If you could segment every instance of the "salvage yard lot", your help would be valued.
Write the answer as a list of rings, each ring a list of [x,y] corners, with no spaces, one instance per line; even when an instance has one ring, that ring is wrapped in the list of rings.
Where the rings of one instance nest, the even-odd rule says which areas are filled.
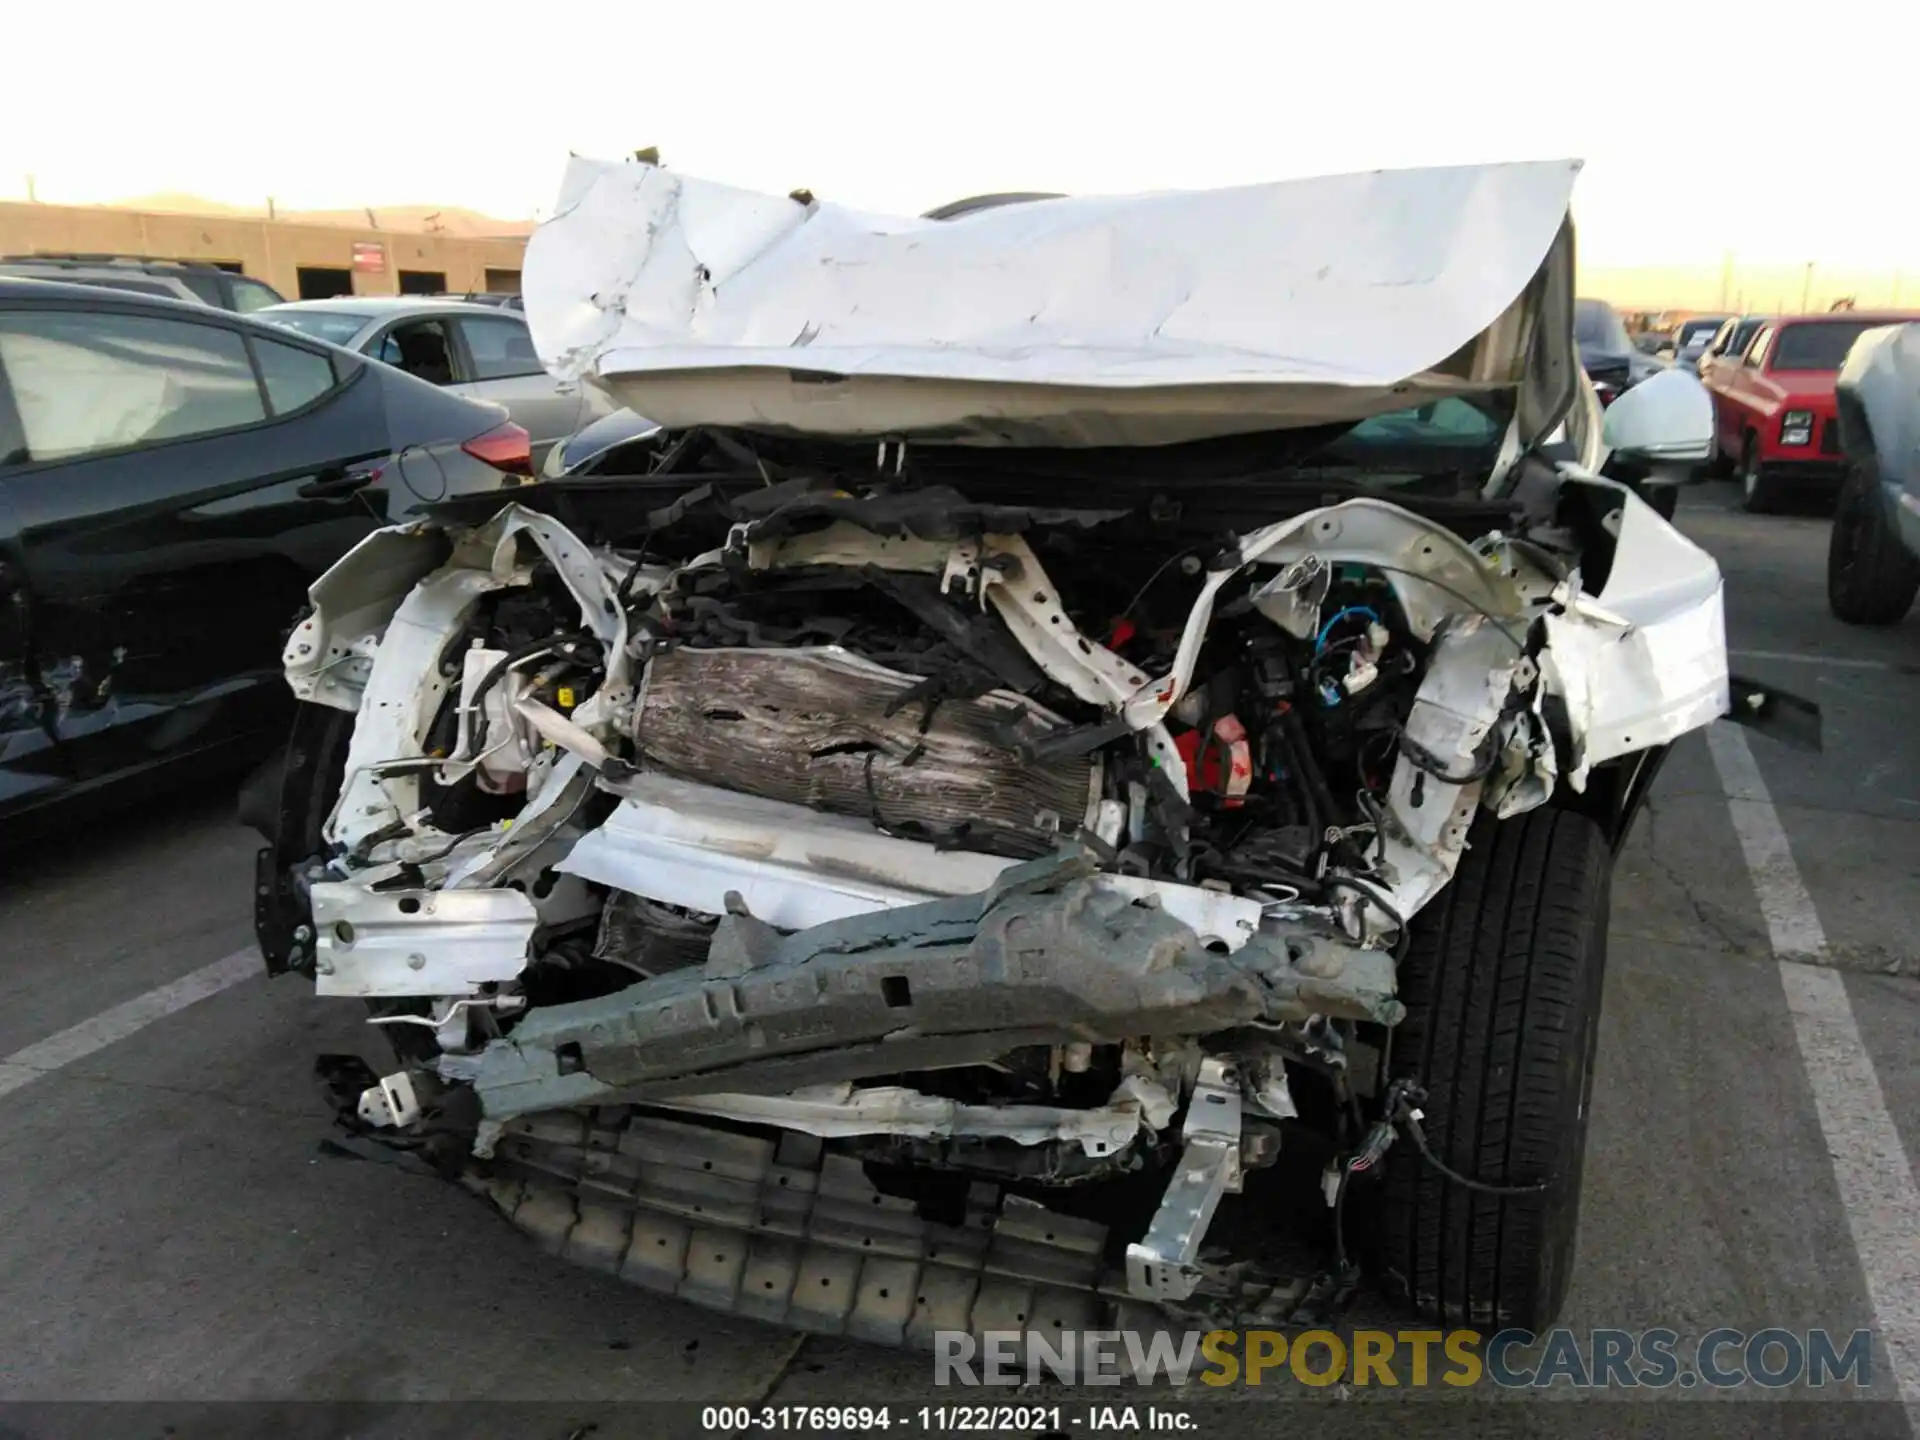
[[[377,1051],[352,1002],[316,1002],[303,980],[204,979],[209,995],[147,1025],[126,1003],[250,948],[251,834],[238,829],[226,794],[183,799],[0,862],[0,948],[9,988],[0,1021],[0,1282],[0,1397],[12,1399],[564,1400],[582,1413],[621,1400],[856,1402],[962,1399],[931,1387],[929,1360],[715,1317],[550,1259],[454,1188],[315,1150],[329,1124],[309,1077],[318,1050]],[[1717,485],[1686,496],[1679,521],[1725,569],[1733,670],[1816,699],[1825,710],[1825,754],[1788,752],[1765,739],[1690,735],[1676,749],[1616,874],[1610,964],[1570,1326],[1883,1329],[1897,1344],[1876,1351],[1874,1396],[1920,1384],[1920,1311],[1911,1210],[1875,1197],[1911,1198],[1920,1143],[1920,944],[1912,924],[1920,858],[1920,617],[1887,632],[1851,632],[1827,616],[1823,592],[1825,520],[1744,516]],[[1872,1071],[1804,1045],[1831,1020],[1837,974]],[[1831,961],[1805,990],[1773,953],[1816,923]],[[1794,865],[1770,875],[1763,907],[1748,861],[1777,813]],[[1898,1409],[1857,1410],[1854,1434],[1906,1434]],[[1728,801],[1749,752],[1771,801]],[[1888,1175],[1889,1151],[1873,1117],[1890,1115],[1909,1173]],[[1765,1433],[1788,1422],[1746,1406],[1728,1433]],[[1853,1104],[1864,1076],[1884,1094],[1884,1112]],[[1398,1323],[1396,1313],[1367,1298],[1354,1320]],[[1794,870],[1811,898],[1811,915],[1792,895]],[[1798,1032],[1787,991],[1804,997]]]

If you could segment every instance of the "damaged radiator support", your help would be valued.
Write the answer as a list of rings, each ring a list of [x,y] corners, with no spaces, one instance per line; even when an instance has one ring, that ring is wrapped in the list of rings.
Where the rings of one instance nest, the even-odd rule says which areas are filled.
[[[870,820],[883,830],[931,831],[936,837],[978,828],[1038,854],[1058,833],[1078,830],[1099,798],[1097,762],[1086,757],[1028,765],[1013,750],[1064,725],[1063,719],[1024,697],[1000,690],[977,698],[913,698],[919,681],[834,647],[807,649],[668,649],[647,666],[636,717],[635,740],[650,761],[670,773],[749,794]]]

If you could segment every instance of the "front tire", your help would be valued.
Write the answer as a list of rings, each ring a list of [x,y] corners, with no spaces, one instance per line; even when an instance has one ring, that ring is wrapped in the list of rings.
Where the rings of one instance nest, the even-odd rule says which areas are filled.
[[[1712,397],[1714,432],[1711,454],[1704,467],[1707,477],[1714,479],[1730,478],[1734,472],[1733,456],[1722,448],[1721,438],[1724,433],[1721,424],[1719,400]]]
[[[1749,435],[1743,444],[1740,471],[1743,509],[1749,513],[1768,514],[1777,509],[1779,502],[1779,486],[1777,481],[1771,481],[1763,475],[1756,437]]]
[[[1491,1330],[1511,1325],[1544,1331],[1562,1309],[1572,1269],[1607,935],[1611,856],[1606,836],[1591,819],[1570,811],[1543,808],[1502,822],[1482,813],[1450,886],[1415,920],[1399,980],[1408,1016],[1392,1037],[1392,1076],[1416,1078],[1427,1092],[1422,1125],[1435,1156],[1460,1175],[1499,1187],[1549,1182],[1544,1192],[1509,1197],[1475,1193],[1441,1176],[1404,1136],[1389,1151],[1380,1218],[1380,1261],[1386,1278],[1425,1318]]]
[[[1920,588],[1920,560],[1905,550],[1882,501],[1877,482],[1867,468],[1851,462],[1837,500],[1827,563],[1827,588],[1830,611],[1841,621],[1855,625],[1889,625],[1899,622],[1908,613]]]

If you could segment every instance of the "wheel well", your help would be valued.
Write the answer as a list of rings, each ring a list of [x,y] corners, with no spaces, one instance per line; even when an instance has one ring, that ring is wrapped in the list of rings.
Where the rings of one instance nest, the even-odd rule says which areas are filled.
[[[354,714],[307,702],[298,706],[279,778],[280,784],[271,842],[257,853],[255,872],[255,931],[269,975],[308,970],[313,962],[311,911],[304,882],[296,878],[293,870],[315,856],[322,844],[321,832],[339,789],[355,718]]]
[[[1586,815],[1600,826],[1615,854],[1620,852],[1672,747],[1662,745],[1621,757],[1596,767],[1589,775],[1585,790],[1577,793],[1568,788],[1561,789],[1553,802],[1557,807]]]
[[[1836,414],[1843,452],[1851,459],[1860,463],[1877,459],[1878,453],[1870,415],[1857,394],[1847,389],[1837,389],[1835,394]]]

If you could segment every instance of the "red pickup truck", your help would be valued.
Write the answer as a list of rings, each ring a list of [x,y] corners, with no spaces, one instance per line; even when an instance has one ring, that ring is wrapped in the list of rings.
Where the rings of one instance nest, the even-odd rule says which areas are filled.
[[[1765,513],[1796,490],[1817,490],[1829,496],[1837,494],[1845,467],[1835,411],[1834,383],[1853,341],[1867,329],[1919,319],[1920,312],[1851,312],[1777,317],[1760,326],[1741,356],[1726,355],[1704,372],[1702,381],[1713,397],[1716,426],[1716,465],[1723,470],[1738,468],[1746,510]]]

